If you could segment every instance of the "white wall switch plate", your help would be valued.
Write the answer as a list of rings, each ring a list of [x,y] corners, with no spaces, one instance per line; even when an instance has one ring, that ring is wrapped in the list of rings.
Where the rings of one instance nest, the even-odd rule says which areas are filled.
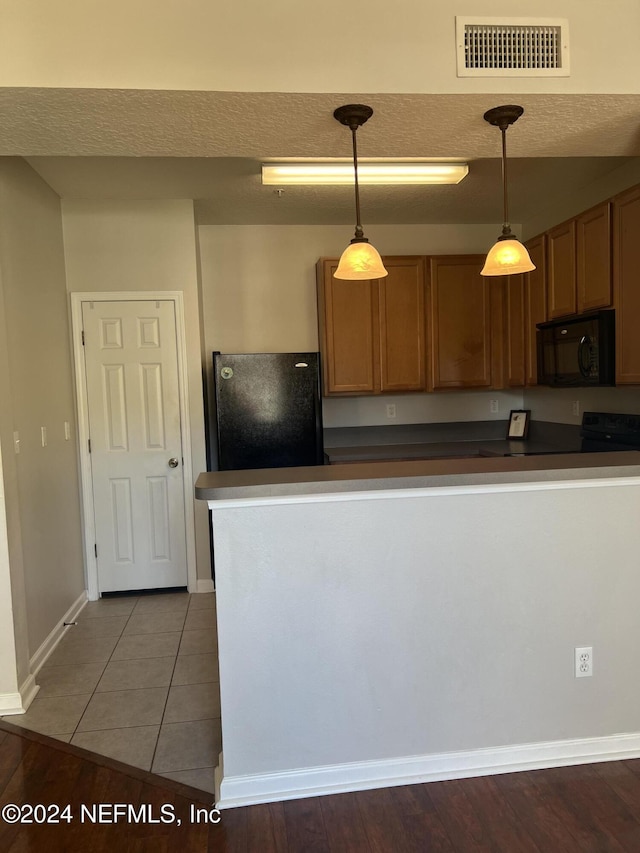
[[[66,441],[69,441],[71,436],[70,422],[66,421],[64,423],[64,436]]]
[[[386,414],[387,418],[392,419],[396,418],[396,405],[394,404],[387,404],[386,409]]]
[[[42,425],[41,430],[41,441],[42,447],[46,447],[47,445],[47,427]]]
[[[20,453],[20,439],[18,430],[13,432],[14,452],[16,455]]]

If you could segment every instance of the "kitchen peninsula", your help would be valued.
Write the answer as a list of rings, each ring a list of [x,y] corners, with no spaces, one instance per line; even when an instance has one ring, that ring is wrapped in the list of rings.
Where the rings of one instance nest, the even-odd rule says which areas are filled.
[[[640,452],[621,452],[523,457],[370,462],[315,467],[206,473],[199,476],[195,496],[208,501],[212,516],[217,587],[223,751],[217,794],[220,807],[528,768],[640,756],[640,687],[632,673],[640,635],[636,611],[640,593],[640,525]],[[595,670],[592,678],[574,678],[574,649],[591,645]]]

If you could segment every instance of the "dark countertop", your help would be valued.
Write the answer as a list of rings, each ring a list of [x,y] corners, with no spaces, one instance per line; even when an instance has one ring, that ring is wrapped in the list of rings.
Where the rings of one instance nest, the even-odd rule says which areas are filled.
[[[640,477],[640,450],[623,452],[559,454],[518,457],[486,457],[437,459],[409,461],[383,461],[304,467],[246,470],[201,473],[197,480],[195,490],[196,499],[212,501],[249,501],[326,494],[487,484],[539,482],[629,477]]]
[[[364,461],[469,457],[484,456],[503,456],[516,454],[571,453],[581,450],[580,426],[531,421],[527,440],[506,440],[507,421],[472,421],[425,424],[355,427],[324,429],[324,450],[330,464]]]
[[[534,454],[573,453],[579,450],[579,445],[569,441],[563,445],[551,444],[540,441],[516,440],[503,440],[470,441],[426,442],[406,444],[379,444],[348,447],[329,447],[324,450],[331,464],[366,461],[421,459],[483,457]]]

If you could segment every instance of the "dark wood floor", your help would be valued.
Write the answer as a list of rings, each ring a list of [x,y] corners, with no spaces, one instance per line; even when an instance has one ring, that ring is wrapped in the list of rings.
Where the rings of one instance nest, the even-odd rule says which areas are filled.
[[[211,795],[0,722],[0,814],[6,805],[43,804],[52,815],[56,806],[70,805],[71,821],[48,825],[9,823],[0,816],[0,852],[5,853],[93,853],[98,850],[119,853],[196,853],[200,851],[250,853],[418,853],[470,853],[475,850],[502,853],[589,853],[593,851],[640,851],[640,760],[616,762],[394,788],[293,801],[224,811],[219,825],[194,824],[190,819],[190,808],[212,809]],[[114,822],[110,811],[103,815],[109,822],[95,825],[80,821],[81,805],[102,804],[148,805],[149,815],[159,821],[163,804],[170,807],[182,824]]]

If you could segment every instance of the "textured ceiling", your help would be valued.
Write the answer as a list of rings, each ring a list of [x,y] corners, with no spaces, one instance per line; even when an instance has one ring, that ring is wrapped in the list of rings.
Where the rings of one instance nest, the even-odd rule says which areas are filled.
[[[285,187],[280,196],[275,187],[261,185],[260,160],[237,158],[27,158],[61,197],[91,199],[195,198],[198,221],[203,224],[344,224],[354,222],[354,193],[352,187]],[[501,165],[499,159],[470,160],[469,174],[459,185],[414,187],[362,186],[360,191],[364,224],[455,223],[497,223],[502,217]],[[630,158],[509,158],[510,213],[513,222],[527,221],[557,197],[567,197],[626,162]]]
[[[288,188],[281,199],[258,179],[261,160],[297,157],[350,157],[350,132],[333,119],[333,108],[345,103],[364,102],[375,108],[373,118],[357,133],[360,157],[422,157],[467,159],[471,164],[470,174],[458,187],[363,188],[364,222],[491,222],[500,221],[500,132],[483,121],[483,112],[497,104],[519,102],[526,113],[508,133],[512,221],[523,221],[554,195],[569,193],[607,173],[629,158],[640,157],[640,95],[424,95],[237,93],[133,90],[22,89],[0,88],[0,155],[23,155],[63,198],[196,198],[199,221],[217,223],[351,222],[353,198],[350,188]]]

